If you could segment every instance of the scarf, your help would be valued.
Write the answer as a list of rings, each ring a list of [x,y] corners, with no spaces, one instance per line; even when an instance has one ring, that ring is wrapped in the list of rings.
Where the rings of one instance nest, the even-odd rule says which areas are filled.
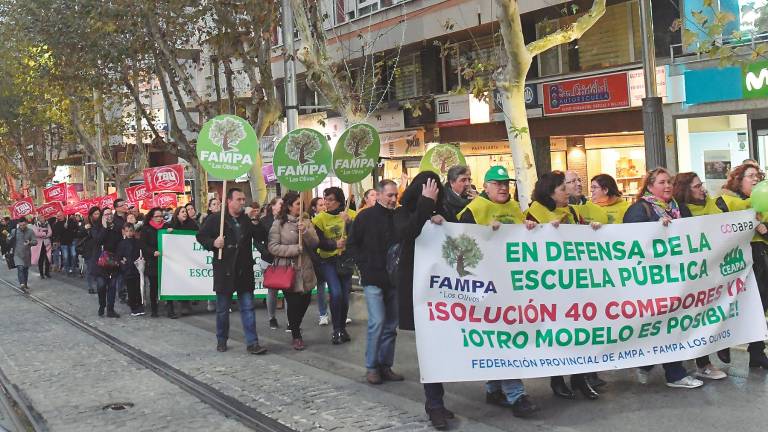
[[[151,226],[157,230],[158,230],[162,229],[165,223],[164,221],[158,222],[153,219],[149,222],[150,226]]]
[[[601,207],[608,207],[613,205],[617,203],[622,198],[619,196],[606,196],[605,198],[596,200],[593,200],[593,203]]]
[[[677,203],[673,198],[668,204],[647,191],[643,196],[642,199],[649,203],[655,214],[661,218],[666,216],[672,219],[677,219],[681,217],[680,210]]]
[[[327,211],[325,212],[331,215],[337,215],[344,211],[345,211],[345,206],[344,204],[340,204],[338,208],[332,211]]]

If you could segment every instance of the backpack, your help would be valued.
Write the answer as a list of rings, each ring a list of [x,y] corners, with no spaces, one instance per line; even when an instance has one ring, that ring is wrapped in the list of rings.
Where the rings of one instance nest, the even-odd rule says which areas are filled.
[[[396,287],[398,283],[399,269],[400,262],[402,250],[402,247],[400,243],[395,243],[388,248],[386,256],[386,270],[391,284]]]

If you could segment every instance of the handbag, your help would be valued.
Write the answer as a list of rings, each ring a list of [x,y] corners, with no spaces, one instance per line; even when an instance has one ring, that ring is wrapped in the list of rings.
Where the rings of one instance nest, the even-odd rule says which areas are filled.
[[[355,270],[355,263],[353,257],[345,251],[336,257],[336,270],[337,274],[341,277],[349,277],[353,275]]]
[[[14,250],[9,250],[11,251],[6,252],[4,256],[9,270],[15,269],[17,266],[15,263],[14,252],[15,254]]]
[[[97,262],[97,266],[107,271],[115,271],[118,269],[119,265],[118,261],[115,259],[114,254],[106,250],[102,250],[102,251],[98,258]]]
[[[268,289],[289,291],[293,289],[296,271],[290,261],[288,265],[279,265],[280,258],[276,257],[274,262],[265,270],[263,278],[263,286]]]

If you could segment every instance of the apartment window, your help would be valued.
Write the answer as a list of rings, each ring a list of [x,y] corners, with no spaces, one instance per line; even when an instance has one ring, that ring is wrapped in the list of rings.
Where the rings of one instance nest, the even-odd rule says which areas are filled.
[[[396,98],[402,100],[417,97],[422,94],[421,65],[419,53],[413,53],[411,54],[403,54],[398,61],[394,80],[393,80]]]

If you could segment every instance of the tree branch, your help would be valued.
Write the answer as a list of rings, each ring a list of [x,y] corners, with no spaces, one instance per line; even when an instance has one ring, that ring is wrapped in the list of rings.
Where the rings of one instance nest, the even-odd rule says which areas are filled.
[[[604,15],[606,8],[606,0],[594,0],[592,7],[588,12],[580,17],[573,23],[564,29],[560,29],[555,32],[530,43],[526,46],[531,58],[547,50],[559,45],[570,42],[579,38],[596,23],[598,19]],[[517,3],[516,0],[505,0],[507,1]]]

